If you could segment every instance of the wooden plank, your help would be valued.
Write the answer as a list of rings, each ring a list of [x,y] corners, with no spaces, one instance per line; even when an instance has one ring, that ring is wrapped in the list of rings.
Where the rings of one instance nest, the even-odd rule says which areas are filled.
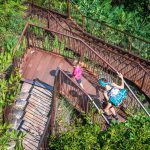
[[[54,79],[55,71],[57,68],[58,66],[59,68],[59,65],[62,61],[63,58],[59,57],[55,56],[57,55],[52,55],[52,58],[49,62],[47,66],[47,70],[46,68],[44,79],[45,77],[45,82],[51,85],[55,84],[54,83]]]
[[[41,59],[42,55],[43,54],[36,51],[35,53],[34,51],[34,55],[31,56],[26,65],[26,70],[24,72],[23,77],[28,79],[33,80],[33,78],[32,78],[36,70],[37,65],[41,62],[39,60]]]
[[[40,62],[36,68],[36,69],[33,76],[31,77],[34,79],[38,78],[39,79],[44,82],[45,82],[44,78],[42,77],[45,76],[45,73],[47,76],[46,72],[47,68],[47,63],[48,65],[50,60],[51,62],[51,57],[52,59],[51,55],[47,55],[43,53],[41,59],[39,60]]]

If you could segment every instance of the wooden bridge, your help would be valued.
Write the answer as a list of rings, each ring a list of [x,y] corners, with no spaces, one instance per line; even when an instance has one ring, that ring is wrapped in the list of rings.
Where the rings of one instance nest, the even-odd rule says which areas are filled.
[[[50,29],[53,30],[63,33],[67,35],[72,36],[79,38],[80,38],[90,46],[96,53],[102,57],[115,69],[119,72],[121,72],[124,76],[126,78],[131,81],[136,85],[149,97],[150,97],[150,84],[148,84],[150,81],[150,63],[149,61],[142,58],[137,55],[133,54],[130,52],[125,51],[117,46],[112,45],[98,38],[92,36],[86,32],[82,30],[78,24],[74,21],[71,19],[67,19],[67,16],[59,13],[52,10],[45,9],[33,4],[31,5],[30,3],[30,14],[28,15],[34,16],[38,16],[40,20],[44,23],[45,21],[45,26]],[[142,43],[147,46],[147,49],[149,49],[150,43],[141,40],[135,37],[133,38],[140,42],[138,43]]]
[[[97,81],[99,78],[103,77],[107,78],[110,82],[119,82],[118,72],[122,72],[126,78],[139,85],[139,88],[149,96],[150,85],[146,82],[150,82],[149,70],[148,61],[124,51],[109,44],[105,43],[101,40],[93,37],[84,32],[71,20],[66,19],[66,16],[53,11],[44,9],[32,4],[29,15],[37,15],[49,28],[39,27],[39,26],[27,23],[22,33],[14,50],[14,66],[18,67],[23,78],[23,85],[19,96],[15,101],[14,105],[11,112],[13,128],[19,130],[24,133],[26,133],[23,143],[25,149],[43,149],[47,148],[48,138],[49,134],[54,132],[55,122],[55,118],[57,114],[57,98],[60,94],[67,98],[69,103],[80,113],[85,113],[90,116],[91,120],[100,124],[101,124],[103,129],[107,128],[110,122],[110,121],[103,113],[104,104],[103,102],[104,98],[102,93],[103,89],[99,85]],[[138,99],[126,82],[126,87],[128,90],[128,97],[124,102],[128,108],[123,107],[116,109],[119,117],[119,121],[125,121],[126,117],[131,114],[133,115],[140,112],[150,115],[144,104]],[[72,72],[73,68],[73,60],[79,60],[84,63],[82,80],[84,88],[83,90],[76,82],[76,81],[68,76],[68,72]],[[21,52],[24,54],[20,56],[15,56],[17,51]],[[138,63],[132,60],[138,58]],[[147,101],[146,106],[150,104]]]
[[[31,84],[34,88],[31,89],[33,90],[23,91],[23,88],[21,92],[22,94],[24,92],[34,96],[25,100],[27,101],[19,111],[16,106],[19,102],[15,101],[14,109],[12,114],[15,124],[14,128],[26,133],[26,135],[23,142],[25,149],[38,149],[47,146],[47,138],[49,133],[53,133],[53,130],[55,126],[55,117],[57,114],[57,96],[61,94],[66,97],[71,105],[73,105],[76,110],[80,112],[92,116],[92,120],[100,123],[103,127],[103,129],[106,128],[109,123],[109,121],[103,113],[103,96],[101,87],[98,85],[97,80],[99,77],[104,76],[111,81],[118,79],[116,71],[113,67],[102,58],[97,56],[96,52],[91,53],[92,48],[83,41],[81,39],[70,36],[54,31],[44,28],[39,27],[35,25],[30,24],[26,24],[26,25],[21,35],[15,48],[14,52],[21,51],[25,54],[20,57],[14,57],[14,66],[19,67],[23,78],[24,84]],[[72,62],[77,59],[84,62],[84,74],[82,79],[84,87],[84,90],[72,79],[67,75],[67,72],[72,72],[73,68]],[[140,111],[145,113],[149,115],[148,112],[129,87],[128,97],[125,102],[127,106],[130,113],[134,114]],[[127,114],[123,109],[117,109],[119,121],[125,121]],[[45,98],[50,100],[45,103],[48,104],[45,113],[42,109],[45,104],[44,96]],[[40,115],[46,119],[40,123],[41,122],[35,118],[40,117]],[[40,125],[38,126],[33,126],[33,128],[30,126],[33,122]],[[101,114],[95,113],[97,112],[92,110],[96,108]],[[36,80],[43,84],[36,85]],[[40,88],[35,94],[34,90]],[[81,44],[85,51],[80,48]],[[30,117],[30,121],[28,124],[27,122]],[[30,110],[32,109],[36,110],[33,112]],[[37,130],[41,129],[39,134]],[[72,45],[71,41],[75,41]],[[49,91],[49,96],[46,94]],[[20,98],[21,102],[24,100]],[[46,93],[43,90],[46,89]],[[42,94],[38,93],[42,91]],[[59,67],[61,69],[56,69]],[[16,123],[18,125],[16,128]],[[103,65],[102,67],[101,62]]]

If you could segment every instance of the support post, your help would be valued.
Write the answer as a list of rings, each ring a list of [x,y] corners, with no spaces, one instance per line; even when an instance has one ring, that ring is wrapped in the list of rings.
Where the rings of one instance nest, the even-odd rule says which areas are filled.
[[[67,0],[66,4],[67,2],[67,13],[68,19],[71,19],[70,8],[70,2],[71,1]]]
[[[34,0],[32,0],[32,6],[34,4]]]
[[[129,41],[129,45],[128,50],[130,53],[132,49],[132,38],[128,37]]]
[[[50,123],[50,127],[51,133],[53,136],[55,132],[54,131],[55,121],[56,117],[57,105],[57,99],[59,92],[60,85],[59,87],[60,79],[59,81],[60,75],[60,71],[58,67],[55,74],[54,87],[53,94],[52,105],[51,116]]]
[[[27,44],[27,48],[31,47],[30,46],[29,39],[29,32],[27,28],[26,36]]]
[[[50,15],[48,10],[48,14],[47,23],[47,28],[51,27],[50,26]]]

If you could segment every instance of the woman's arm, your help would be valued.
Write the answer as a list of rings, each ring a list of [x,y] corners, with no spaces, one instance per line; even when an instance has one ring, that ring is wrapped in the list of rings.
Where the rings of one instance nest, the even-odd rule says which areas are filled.
[[[120,73],[118,74],[122,81],[121,85],[120,86],[114,83],[112,83],[112,86],[117,87],[119,89],[124,89],[124,82],[123,75]]]

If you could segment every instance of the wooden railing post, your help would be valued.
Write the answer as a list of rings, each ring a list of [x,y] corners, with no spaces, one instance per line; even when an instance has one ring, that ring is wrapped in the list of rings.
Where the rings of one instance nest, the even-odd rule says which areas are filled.
[[[48,10],[48,14],[47,23],[47,28],[51,27],[50,26],[50,15]]]
[[[35,0],[32,0],[31,7],[31,11],[33,9],[34,1]]]
[[[67,13],[68,19],[71,19],[70,8],[70,0],[67,0],[66,4],[67,2]]]
[[[52,108],[51,112],[51,116],[50,125],[51,134],[54,135],[54,130],[55,122],[57,107],[57,99],[59,92],[60,88],[59,84],[60,82],[59,78],[60,80],[60,71],[58,67],[55,74],[54,88],[53,92],[52,107],[50,108]]]
[[[26,36],[27,44],[27,50],[30,46],[29,39],[29,32],[27,28],[26,32]]]
[[[132,48],[132,38],[128,37],[129,43],[128,51],[131,52]],[[124,47],[124,49],[125,49],[125,48]]]

